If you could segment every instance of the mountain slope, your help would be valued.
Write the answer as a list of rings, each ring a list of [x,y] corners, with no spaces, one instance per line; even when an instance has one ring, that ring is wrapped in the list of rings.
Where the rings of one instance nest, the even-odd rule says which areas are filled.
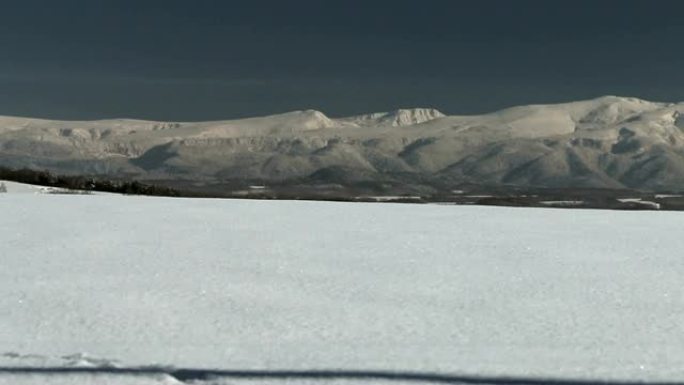
[[[0,166],[44,168],[58,172],[131,176],[148,179],[161,178],[179,178],[202,181],[257,179],[269,182],[300,181],[327,174],[326,183],[354,180],[378,181],[383,180],[430,180],[445,184],[473,183],[494,185],[510,184],[523,186],[629,188],[649,190],[684,190],[684,104],[655,103],[633,98],[607,96],[591,100],[561,104],[520,106],[478,116],[447,116],[434,109],[419,108],[341,118],[330,118],[321,112],[311,110],[247,119],[207,122],[160,122],[133,120],[61,121],[8,117],[0,117]]]

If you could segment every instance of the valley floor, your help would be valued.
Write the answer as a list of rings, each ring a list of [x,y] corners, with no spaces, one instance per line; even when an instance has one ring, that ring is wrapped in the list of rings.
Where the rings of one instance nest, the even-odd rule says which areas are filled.
[[[629,380],[684,380],[684,262],[681,212],[581,210],[428,205],[162,198],[110,195],[16,194],[0,194],[0,384],[47,383],[45,376],[2,373],[2,367],[123,367],[158,366],[247,370],[308,370],[323,369],[401,371],[466,375]],[[112,383],[179,384],[179,379],[162,375],[122,377],[50,376],[51,383]],[[371,382],[338,381],[341,385]]]

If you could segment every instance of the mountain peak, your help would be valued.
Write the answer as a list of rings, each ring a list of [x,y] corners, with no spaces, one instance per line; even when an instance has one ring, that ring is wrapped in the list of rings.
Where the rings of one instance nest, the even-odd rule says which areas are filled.
[[[613,103],[620,102],[624,103],[645,104],[652,104],[653,102],[646,100],[634,97],[621,96],[615,95],[603,95],[592,100],[598,102]]]
[[[315,129],[326,128],[335,126],[335,123],[322,112],[320,111],[310,109],[308,110],[303,110],[295,111],[279,115],[273,115],[265,118],[271,119],[277,122],[277,125],[292,127],[298,127],[308,129]]]
[[[346,119],[362,126],[376,125],[383,126],[406,126],[418,124],[447,116],[438,110],[433,108],[411,108],[409,109],[398,109],[393,111],[374,113],[356,116]]]
[[[443,117],[445,117],[445,115],[436,109],[432,108],[413,108],[411,109],[399,109],[389,113],[386,116],[383,120],[388,121],[394,126],[403,126],[423,123],[432,120]]]

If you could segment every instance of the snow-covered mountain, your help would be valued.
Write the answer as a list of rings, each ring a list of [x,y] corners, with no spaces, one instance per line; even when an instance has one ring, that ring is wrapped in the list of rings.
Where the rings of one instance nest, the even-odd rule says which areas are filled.
[[[415,108],[411,109],[403,109],[387,112],[373,113],[350,117],[339,120],[343,122],[345,121],[360,126],[404,126],[418,124],[445,117],[446,115],[435,109],[431,108]]]
[[[435,109],[417,108],[333,119],[318,111],[309,110],[247,119],[206,122],[163,122],[132,120],[58,121],[0,116],[0,166],[45,168],[58,172],[136,176],[142,178],[176,178],[206,180],[247,179],[278,181],[306,178],[315,175],[332,175],[347,180],[372,180],[397,176],[464,183],[521,185],[525,186],[634,188],[652,190],[684,190],[684,103],[656,103],[633,98],[607,96],[591,100],[560,104],[520,106],[477,116],[446,116]]]

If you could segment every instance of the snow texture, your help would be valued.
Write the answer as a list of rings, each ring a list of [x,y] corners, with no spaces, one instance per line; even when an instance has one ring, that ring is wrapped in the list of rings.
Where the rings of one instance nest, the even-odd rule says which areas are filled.
[[[681,212],[631,212],[430,205],[152,198],[108,195],[7,194],[0,197],[0,366],[79,366],[130,367],[150,365],[228,369],[305,369],[392,370],[487,375],[639,380],[684,380],[684,262]],[[0,375],[0,383],[38,383],[41,376]],[[125,383],[174,384],[174,378],[135,378]],[[80,383],[87,376],[61,376],[54,383]]]

